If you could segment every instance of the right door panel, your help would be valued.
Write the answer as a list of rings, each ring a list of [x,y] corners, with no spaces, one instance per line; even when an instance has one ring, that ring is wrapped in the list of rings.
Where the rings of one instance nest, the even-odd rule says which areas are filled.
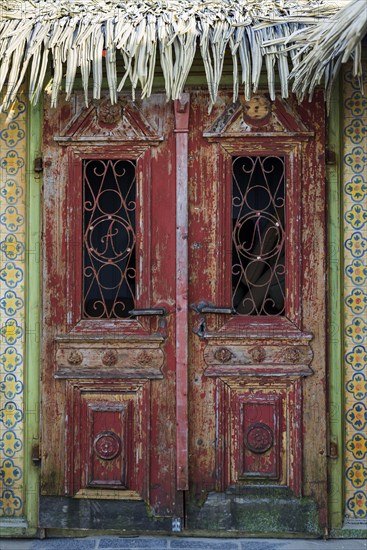
[[[190,259],[190,294],[192,330],[189,367],[190,381],[190,494],[187,507],[189,527],[205,529],[218,528],[251,531],[318,532],[326,523],[325,306],[325,247],[322,112],[315,102],[304,107],[281,99],[271,103],[265,94],[255,95],[251,101],[234,104],[224,95],[211,114],[207,114],[207,99],[200,93],[191,96],[189,159],[190,222],[189,231]]]

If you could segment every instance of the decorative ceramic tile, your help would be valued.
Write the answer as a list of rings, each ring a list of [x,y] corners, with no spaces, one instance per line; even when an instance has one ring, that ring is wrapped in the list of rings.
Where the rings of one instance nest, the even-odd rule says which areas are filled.
[[[367,498],[365,493],[361,491],[357,491],[347,502],[347,509],[351,511],[356,519],[363,519],[367,517]]]
[[[13,204],[17,203],[20,198],[22,197],[23,193],[23,189],[16,180],[9,179],[1,186],[0,191],[0,195],[5,199],[8,204]]]
[[[350,179],[345,185],[345,191],[351,198],[355,202],[360,202],[364,200],[367,195],[367,182],[362,175],[353,175]]]
[[[349,98],[345,101],[346,113],[348,109],[353,117],[358,117],[364,115],[366,115],[367,111],[367,98],[361,94],[359,90],[353,92]]]
[[[6,286],[10,288],[14,288],[18,286],[23,280],[23,268],[17,267],[16,263],[12,262],[7,262],[4,267],[0,272],[0,279],[4,282]]]
[[[351,263],[346,265],[345,272],[346,275],[354,285],[362,285],[366,282],[367,278],[367,265],[365,265],[359,260],[353,260]],[[349,284],[347,280],[345,280],[345,284]]]
[[[346,475],[347,477],[355,488],[362,488],[367,482],[367,469],[364,464],[365,463],[359,462],[353,462],[351,467],[347,469]]]
[[[367,399],[367,380],[363,373],[355,373],[350,381],[346,383],[346,387],[347,391],[353,394],[354,398],[358,400],[362,400]]]
[[[356,229],[362,229],[367,222],[367,211],[359,204],[354,204],[350,210],[346,212],[345,217],[346,221],[349,222],[352,227]]]
[[[24,317],[25,220],[26,142],[26,104],[19,98],[6,113],[0,113],[0,320],[0,495],[0,516],[22,516],[24,499],[23,478],[24,466],[23,462],[24,408],[24,383],[23,376],[24,336],[25,332]]]
[[[367,455],[367,317],[367,184],[366,176],[367,170],[367,98],[362,95],[351,71],[344,72],[344,164],[343,168],[344,192],[344,229],[343,233],[345,274],[344,281],[344,337],[345,359],[345,434],[346,438],[345,461],[346,469],[345,473],[346,505],[345,512],[347,520],[357,523],[365,522],[367,516],[366,493],[367,473],[365,460]]]
[[[14,461],[11,459],[4,459],[0,465],[0,481],[4,487],[9,488],[11,487],[18,481],[22,478],[22,469],[15,465]]]
[[[18,515],[21,510],[23,506],[22,499],[17,496],[14,491],[9,489],[5,489],[0,495],[0,514],[7,516],[14,516]]]
[[[350,307],[351,311],[355,314],[363,314],[367,308],[367,295],[362,289],[358,288],[354,288],[349,296],[345,299],[345,303]]]
[[[346,449],[352,454],[353,458],[362,460],[366,457],[367,453],[367,439],[363,435],[359,433],[355,433],[351,440],[347,441],[346,445]]]

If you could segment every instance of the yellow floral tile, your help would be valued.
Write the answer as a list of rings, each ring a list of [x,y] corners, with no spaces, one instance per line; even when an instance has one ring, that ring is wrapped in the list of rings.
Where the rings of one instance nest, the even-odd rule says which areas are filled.
[[[346,439],[345,460],[346,518],[360,521],[366,518],[366,494],[367,422],[367,319],[366,315],[367,307],[367,148],[367,98],[363,97],[349,70],[344,73],[344,150],[343,154],[344,222],[343,238],[344,242],[344,337],[345,359],[345,435]]]
[[[23,515],[24,489],[24,459],[23,455],[24,409],[23,393],[24,389],[23,373],[24,339],[25,330],[24,323],[25,230],[26,216],[25,200],[26,162],[26,103],[19,98],[6,113],[0,114],[0,314],[1,321],[0,328],[0,516],[19,516]]]

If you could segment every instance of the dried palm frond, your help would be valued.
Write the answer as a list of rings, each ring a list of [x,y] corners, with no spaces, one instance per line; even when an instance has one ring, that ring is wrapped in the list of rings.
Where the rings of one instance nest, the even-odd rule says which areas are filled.
[[[29,90],[30,101],[36,103],[43,88],[48,64],[52,64],[52,82],[48,84],[52,105],[56,105],[58,95],[61,88],[70,96],[73,90],[76,76],[80,72],[86,103],[89,96],[89,79],[93,81],[92,92],[93,98],[100,98],[103,76],[107,78],[111,102],[116,102],[117,94],[129,78],[134,98],[136,89],[140,86],[142,98],[151,95],[157,54],[159,56],[165,82],[167,98],[180,98],[196,52],[199,48],[203,60],[211,101],[215,102],[223,69],[225,51],[229,49],[233,62],[233,98],[237,98],[240,82],[244,87],[246,98],[257,89],[263,64],[267,71],[270,96],[275,97],[275,70],[279,75],[282,96],[288,95],[288,58],[302,66],[294,51],[287,51],[283,43],[292,33],[333,15],[339,10],[343,0],[96,0],[0,0],[0,93],[5,87],[4,108],[13,101],[28,70],[30,75]],[[122,81],[117,81],[117,65],[121,60],[124,70]],[[263,42],[273,40],[273,46],[264,48]]]
[[[362,87],[361,41],[367,33],[367,5],[366,0],[354,0],[328,20],[298,35],[297,42],[304,50],[303,58],[290,76],[294,78],[293,89],[299,98],[303,99],[308,92],[311,98],[315,87],[324,79],[329,100],[333,83],[339,71],[341,65],[353,57],[354,61],[353,66],[354,76],[358,77]]]
[[[332,16],[315,24],[295,32],[287,38],[283,37],[277,42],[278,48],[280,43],[284,46],[284,51],[293,51],[294,68],[290,74],[290,79],[293,79],[292,91],[296,93],[299,100],[303,100],[308,93],[311,100],[315,88],[323,81],[326,91],[326,96],[329,103],[333,84],[342,64],[353,58],[353,73],[360,81],[361,89],[363,84],[362,79],[361,46],[362,39],[367,33],[367,0],[351,0],[351,2],[346,2],[344,7]],[[271,40],[263,44],[266,49],[275,44]]]

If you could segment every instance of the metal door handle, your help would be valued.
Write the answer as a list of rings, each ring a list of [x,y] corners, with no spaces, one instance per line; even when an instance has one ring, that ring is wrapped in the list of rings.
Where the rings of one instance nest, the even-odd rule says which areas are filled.
[[[151,316],[155,315],[162,316],[167,314],[165,313],[167,313],[165,308],[136,308],[131,310],[130,309],[129,314],[132,316]]]
[[[191,304],[191,308],[198,313],[203,314],[218,314],[231,315],[235,313],[235,310],[230,306],[218,306],[210,304],[206,302],[200,302],[197,304]]]

